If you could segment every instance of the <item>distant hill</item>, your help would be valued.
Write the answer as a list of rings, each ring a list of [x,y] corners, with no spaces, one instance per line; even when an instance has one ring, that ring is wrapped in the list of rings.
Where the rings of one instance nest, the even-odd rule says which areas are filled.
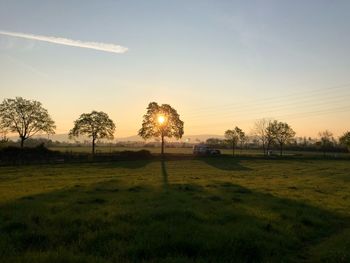
[[[179,141],[185,142],[189,142],[193,143],[205,141],[209,138],[218,138],[222,139],[225,137],[221,135],[209,134],[201,134],[199,135],[186,135],[180,140]],[[36,135],[32,138],[48,138],[52,140],[53,141],[68,142],[73,141],[69,139],[68,134],[55,134],[50,136],[44,135]],[[114,141],[121,142],[125,142],[130,141],[135,142],[144,141],[140,136],[136,135],[132,136],[124,137],[120,137],[116,136]],[[82,136],[78,138],[75,140],[83,142],[85,140],[90,140],[87,136]],[[15,136],[10,136],[9,139],[13,141],[17,141],[19,137]],[[175,139],[170,139],[172,140],[167,140],[170,141],[178,141]],[[154,141],[154,139],[150,139],[149,141]]]
[[[73,140],[70,140],[68,134],[56,134],[48,136],[44,134],[39,134],[34,136],[30,138],[32,138],[36,139],[41,138],[49,139],[53,141],[68,142]],[[17,141],[19,139],[18,136],[9,136],[9,139],[13,141]],[[85,136],[82,136],[77,139],[77,140],[82,141],[86,140],[90,140],[89,138]]]
[[[181,140],[171,139],[166,139],[169,141],[174,141],[191,142],[195,143],[196,142],[200,142],[205,141],[209,138],[218,138],[222,139],[225,137],[221,135],[209,134],[202,134],[200,135],[186,135],[181,138]],[[125,142],[126,141],[144,141],[140,136],[136,135],[133,136],[125,137],[118,138],[117,136],[116,140],[119,141]],[[155,139],[151,139],[148,141],[152,141]]]

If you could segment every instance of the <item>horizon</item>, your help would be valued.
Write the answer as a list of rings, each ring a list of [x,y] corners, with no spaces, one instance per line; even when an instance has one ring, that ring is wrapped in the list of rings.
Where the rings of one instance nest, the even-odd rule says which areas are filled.
[[[207,139],[216,139],[225,140],[225,135],[219,134],[185,134],[181,139],[171,138],[166,138],[167,143],[177,143],[175,142],[193,144],[206,142]],[[78,142],[83,143],[88,142],[90,145],[90,139],[87,135],[83,135],[78,137],[70,138],[68,133],[55,134],[49,135],[41,133],[28,138],[29,139],[45,139],[53,141],[72,143]],[[159,139],[154,137],[147,139],[143,139],[138,133],[133,135],[124,137],[115,137],[111,140],[105,139],[100,139],[99,142],[106,143],[106,142],[110,143],[131,142],[129,143],[138,142],[150,143],[153,142],[159,142]],[[319,136],[312,137],[308,136],[297,136],[297,135],[293,137],[297,141],[304,138],[312,140],[317,140],[321,137]],[[7,139],[13,142],[20,142],[19,136],[14,133],[7,137]],[[251,132],[246,134],[248,141],[255,138],[257,136]],[[339,140],[340,136],[335,136],[331,136],[337,141]]]
[[[63,1],[40,4],[35,1],[0,1],[0,65],[2,69],[0,81],[1,100],[19,96],[40,101],[47,110],[57,125],[56,134],[66,134],[73,126],[73,122],[83,113],[95,110],[106,112],[116,123],[115,139],[134,136],[140,128],[148,103],[153,101],[170,105],[175,108],[184,122],[185,132],[184,137],[205,134],[223,135],[226,130],[237,126],[250,133],[255,120],[266,118],[287,122],[295,131],[297,137],[318,137],[318,132],[328,129],[337,137],[348,131],[350,87],[349,69],[350,54],[347,49],[350,44],[349,12],[350,2],[309,1],[301,4],[291,2],[267,1],[237,2],[183,1],[175,3],[165,3],[161,1],[140,2],[136,5],[125,1],[118,2],[110,1],[99,2]]]

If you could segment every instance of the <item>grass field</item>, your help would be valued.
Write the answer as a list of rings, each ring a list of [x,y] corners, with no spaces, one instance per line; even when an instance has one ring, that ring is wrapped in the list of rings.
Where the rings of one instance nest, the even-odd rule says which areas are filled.
[[[96,154],[103,153],[111,153],[121,151],[132,151],[147,150],[154,154],[160,154],[160,147],[128,147],[106,146],[96,146]],[[91,153],[91,146],[83,146],[72,146],[50,147],[50,150],[72,153]],[[284,151],[284,155],[291,156],[289,155],[312,156],[323,156],[323,152],[319,151]],[[176,154],[192,154],[194,150],[190,147],[181,147],[175,148],[165,148],[165,153]],[[247,155],[262,156],[263,154],[262,149],[245,149],[241,150],[236,148],[235,153],[237,155],[245,156]],[[350,155],[347,153],[334,153],[330,152],[325,154],[330,157],[347,157]],[[232,155],[232,149],[220,149],[221,153],[223,154]],[[279,150],[275,150],[272,152],[276,155],[279,155]]]
[[[152,153],[160,153],[160,147],[132,147],[102,146],[97,146],[96,149],[96,153],[107,153],[119,151],[132,151],[147,150],[151,152]],[[51,151],[52,150],[63,152],[84,153],[90,153],[91,151],[91,146],[79,146],[81,147],[73,146],[63,146],[61,147],[50,147]],[[192,154],[193,150],[193,149],[189,147],[187,148],[182,148],[178,147],[180,148],[167,148],[164,150],[168,153],[175,154]],[[233,150],[225,149],[221,151],[226,154],[227,153],[231,154]],[[245,153],[249,152],[257,154],[259,152],[257,151],[246,151],[246,150],[242,152]],[[242,151],[237,150],[237,153],[240,153]]]
[[[0,262],[201,262],[350,262],[350,160],[291,160],[237,159],[223,156],[219,158],[208,158],[189,160],[170,160],[130,161],[110,163],[69,164],[15,167],[0,167]]]

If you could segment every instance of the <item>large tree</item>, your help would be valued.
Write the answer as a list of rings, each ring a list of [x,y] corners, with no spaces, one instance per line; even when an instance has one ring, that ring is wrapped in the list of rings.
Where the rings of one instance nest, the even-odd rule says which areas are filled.
[[[21,97],[17,97],[14,99],[5,99],[0,105],[0,126],[7,131],[15,133],[18,133],[20,140],[21,144],[21,148],[23,148],[25,140],[31,137],[40,132],[44,132],[48,134],[53,134],[56,127],[47,110],[43,108],[41,103],[37,101],[33,100],[26,100]]]
[[[341,144],[347,147],[347,148],[350,153],[350,131],[348,131],[342,135],[339,139],[340,144]]]
[[[111,120],[107,114],[101,111],[100,112],[96,111],[92,111],[91,113],[85,113],[81,114],[79,118],[74,122],[74,127],[70,130],[69,134],[70,138],[77,137],[81,135],[85,135],[92,139],[92,154],[95,155],[95,144],[98,139],[114,139],[115,126],[114,122]]]
[[[176,110],[167,104],[158,105],[156,102],[150,102],[147,108],[147,111],[143,118],[142,126],[138,133],[143,139],[148,139],[153,137],[161,139],[161,154],[164,155],[164,137],[173,138],[179,139],[183,136],[184,132],[184,124]]]
[[[271,133],[271,137],[276,140],[276,141],[279,145],[280,149],[280,154],[282,157],[283,151],[283,146],[291,141],[294,137],[296,133],[294,131],[287,123],[275,121],[271,122],[268,128],[269,133]]]

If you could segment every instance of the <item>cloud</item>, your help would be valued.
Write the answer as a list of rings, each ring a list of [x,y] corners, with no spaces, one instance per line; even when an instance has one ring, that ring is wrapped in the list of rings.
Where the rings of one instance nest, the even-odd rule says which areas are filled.
[[[87,42],[78,40],[74,40],[65,38],[49,36],[35,35],[15,32],[3,31],[0,30],[0,34],[10,36],[23,38],[35,40],[64,45],[78,47],[98,50],[107,52],[118,53],[124,53],[128,51],[128,48],[119,45],[107,43],[93,42]]]
[[[49,78],[49,75],[35,67],[29,64],[25,63],[25,62],[14,57],[6,54],[4,54],[4,58],[5,57],[12,62],[16,64],[26,70],[28,70],[33,73],[40,76],[41,77]]]

